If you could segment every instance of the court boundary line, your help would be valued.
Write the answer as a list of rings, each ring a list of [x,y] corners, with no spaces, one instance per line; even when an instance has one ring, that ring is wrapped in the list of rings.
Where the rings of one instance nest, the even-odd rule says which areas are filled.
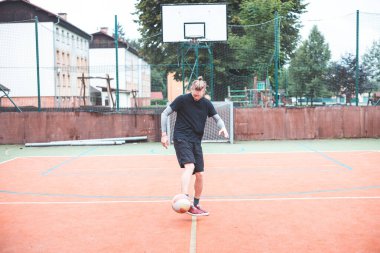
[[[67,159],[62,162],[61,162],[45,171],[41,173],[43,176],[47,176],[48,175],[57,169],[69,163],[82,157],[86,154],[98,148],[99,147],[92,147],[88,149],[75,156],[68,156],[71,157]]]
[[[15,158],[11,158],[11,159],[0,162],[0,166],[1,165],[6,163],[17,159],[21,157],[13,157]]]
[[[192,220],[190,236],[190,248],[189,252],[192,253],[196,253],[196,248],[197,228],[197,218],[196,216],[192,216]]]
[[[380,189],[380,185],[372,185],[368,186],[364,186],[347,188],[328,189],[318,190],[300,191],[296,192],[274,193],[254,194],[249,195],[233,196],[203,196],[203,199],[207,200],[208,199],[248,199],[276,197],[294,196],[303,195],[308,195],[326,193],[334,193],[352,191],[365,190]],[[84,195],[76,194],[54,193],[32,192],[20,192],[0,189],[0,193],[4,194],[20,196],[33,196],[56,197],[67,197],[85,199],[121,199],[135,201],[140,200],[144,201],[149,200],[166,200],[170,198],[169,196],[125,196],[121,195],[117,196],[107,195]]]
[[[329,161],[335,163],[335,164],[340,166],[351,171],[353,168],[327,155],[324,153],[328,153],[327,152],[321,151],[318,150],[310,147],[306,145],[300,144],[300,146],[301,146],[312,151],[312,152],[316,153],[324,158]]]
[[[329,197],[310,197],[288,198],[258,198],[230,199],[202,199],[202,202],[256,202],[285,201],[310,201],[317,200],[315,201],[330,200],[380,200],[380,196],[331,196]],[[114,204],[147,203],[169,203],[172,201],[169,199],[167,200],[131,200],[109,201],[20,201],[0,202],[0,205],[46,205],[79,204]]]
[[[247,152],[245,151],[241,152],[221,153],[208,153],[204,151],[204,155],[231,155],[254,154],[281,154],[304,153],[314,153],[317,151],[309,150],[299,150],[297,151],[280,151],[276,152],[272,151],[251,151]],[[152,154],[109,154],[100,155],[102,154],[96,155],[83,155],[80,157],[107,157],[140,156],[175,156],[175,153],[165,154],[152,153]],[[380,151],[380,150],[322,150],[317,152],[326,153],[338,153],[359,152],[368,152],[379,153]],[[32,156],[34,155],[30,155],[26,156],[18,156],[11,159],[22,158],[50,158],[59,157],[63,158],[68,157],[72,157],[74,156],[66,155],[38,155]],[[0,164],[2,163],[1,161]]]

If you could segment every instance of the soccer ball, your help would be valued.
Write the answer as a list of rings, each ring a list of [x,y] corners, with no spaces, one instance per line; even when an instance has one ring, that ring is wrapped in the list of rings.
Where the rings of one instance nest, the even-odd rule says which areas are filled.
[[[174,196],[172,200],[172,208],[175,212],[180,213],[185,213],[190,209],[191,205],[191,203],[188,197],[184,194],[178,194]]]

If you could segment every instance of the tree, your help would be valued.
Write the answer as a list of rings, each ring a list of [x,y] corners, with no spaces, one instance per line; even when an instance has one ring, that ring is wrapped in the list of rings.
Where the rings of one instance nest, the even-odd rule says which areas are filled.
[[[117,23],[118,38],[124,40],[125,40],[125,34],[123,26],[119,23]],[[113,29],[113,33],[112,35],[115,39],[115,29]]]
[[[369,91],[380,89],[380,40],[378,41],[374,41],[372,46],[363,56],[363,67],[366,72],[368,75],[368,87]]]
[[[151,87],[152,91],[162,91],[162,92],[165,98],[167,95],[167,90],[166,83],[163,81],[166,79],[165,72],[160,71],[158,68],[152,68],[151,73],[151,83],[152,83]]]
[[[351,100],[356,93],[356,58],[351,54],[347,54],[341,58],[340,62],[333,62],[330,66],[325,79],[328,85],[328,89],[333,92],[338,96],[346,96],[346,103],[351,104]],[[358,93],[360,94],[364,92],[369,91],[370,87],[369,84],[368,75],[363,67],[364,66],[359,66],[359,74]]]
[[[141,44],[139,40],[137,39],[129,39],[127,38],[126,40],[127,44],[128,44],[138,51],[142,50],[141,49]]]
[[[299,31],[301,26],[299,18],[300,18],[300,14],[304,13],[307,5],[300,3],[303,1],[297,0],[251,0],[245,1],[241,4],[240,18],[240,22],[242,25],[263,24],[268,24],[269,21],[274,19],[274,13],[277,11],[280,18],[280,39],[281,57],[280,62],[281,65],[290,59],[293,54],[299,40]],[[262,48],[261,44],[268,44],[267,48],[274,48],[274,22],[271,22],[269,26],[265,27],[263,26],[261,31],[255,30],[255,34],[250,34],[250,40],[255,42],[248,44],[255,46],[255,50]],[[269,53],[265,52],[264,55]]]
[[[300,47],[296,50],[295,55],[292,59],[290,63],[289,70],[289,93],[293,96],[295,96],[297,100],[305,95],[306,85],[309,79],[307,74],[309,70],[304,64],[304,59],[308,58],[307,57],[307,45],[305,40]],[[302,104],[302,99],[301,101],[301,106]]]
[[[258,33],[252,34],[241,34],[235,33],[230,29],[228,29],[228,44],[224,43],[216,43],[213,45],[214,65],[214,76],[218,77],[215,81],[215,86],[220,87],[221,92],[217,94],[217,99],[224,99],[227,87],[230,83],[228,79],[228,73],[238,73],[248,77],[259,68],[264,72],[271,72],[273,67],[269,66],[273,57],[274,34],[273,25],[270,28],[266,27],[261,29]],[[299,15],[305,11],[306,5],[301,3],[302,0],[228,0],[227,3],[227,22],[229,26],[234,25],[252,25],[260,23],[264,23],[274,19],[274,13],[277,9],[282,17],[281,22],[281,46],[282,50],[281,57],[283,63],[292,55],[298,41],[300,28]],[[141,35],[142,52],[150,64],[163,64],[167,65],[167,71],[173,71],[177,73],[177,78],[181,80],[180,51],[180,46],[175,43],[162,43],[161,7],[158,3],[158,1],[142,0],[136,5],[139,27]],[[199,1],[193,0],[161,0],[160,4],[199,3]],[[207,58],[207,51],[199,53],[200,62]],[[218,0],[206,0],[202,3],[218,3]],[[236,68],[237,64],[244,67]]]
[[[307,40],[305,40],[296,52],[295,56],[291,61],[289,69],[292,82],[295,87],[291,90],[295,91],[295,96],[306,96],[311,102],[313,105],[313,99],[322,95],[326,92],[325,86],[323,78],[327,70],[328,63],[330,59],[331,55],[328,45],[325,41],[324,37],[314,25]]]

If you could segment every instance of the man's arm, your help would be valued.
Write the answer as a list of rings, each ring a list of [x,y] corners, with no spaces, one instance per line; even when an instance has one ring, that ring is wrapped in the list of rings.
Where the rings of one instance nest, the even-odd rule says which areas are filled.
[[[224,122],[218,114],[215,114],[212,118],[214,119],[219,129],[219,135],[224,134],[222,135],[226,138],[229,138],[229,135],[224,123]]]
[[[173,111],[171,107],[170,106],[166,106],[168,107],[162,112],[161,117],[161,143],[166,149],[169,145],[169,139],[168,141],[167,131],[168,117]]]

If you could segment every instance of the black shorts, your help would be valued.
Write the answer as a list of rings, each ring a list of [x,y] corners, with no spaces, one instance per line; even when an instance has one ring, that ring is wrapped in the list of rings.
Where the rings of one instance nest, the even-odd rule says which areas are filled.
[[[181,168],[184,168],[184,165],[188,163],[192,163],[196,166],[195,167],[193,174],[197,172],[203,172],[204,170],[204,165],[203,154],[201,144],[200,142],[192,142],[186,141],[179,139],[175,139],[174,142],[174,146],[179,164]]]

